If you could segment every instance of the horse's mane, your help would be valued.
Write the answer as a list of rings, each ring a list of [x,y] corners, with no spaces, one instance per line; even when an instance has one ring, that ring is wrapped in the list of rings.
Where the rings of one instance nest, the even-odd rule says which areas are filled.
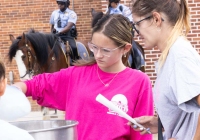
[[[16,38],[17,39],[13,41],[11,46],[10,47],[8,55],[10,63],[12,60],[14,56],[15,58],[16,53],[18,49],[18,43],[21,39],[23,37],[19,36]]]
[[[36,31],[34,29],[30,29],[28,33],[25,34],[25,38],[31,43],[36,55],[38,63],[41,65],[45,64],[48,60],[49,54],[49,50],[48,52],[49,47],[50,47],[55,55],[56,59],[58,57],[59,53],[58,48],[57,48],[60,44],[59,45],[59,41],[57,41],[57,36],[53,35],[55,34],[47,33],[47,34]],[[18,44],[22,37],[21,36],[17,38],[12,44],[9,51],[9,58],[11,62],[12,58],[16,55],[16,52],[18,48]]]

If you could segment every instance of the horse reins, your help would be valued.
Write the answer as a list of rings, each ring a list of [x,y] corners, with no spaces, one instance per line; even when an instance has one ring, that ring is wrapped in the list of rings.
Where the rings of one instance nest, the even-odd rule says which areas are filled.
[[[70,51],[69,47],[67,44],[66,50],[66,54],[63,52],[66,60],[67,65],[70,66],[70,55],[69,57]],[[56,44],[60,38],[58,37],[55,42],[48,56],[49,57],[52,52],[53,51],[55,46],[56,46]],[[47,70],[49,70],[52,64],[53,64],[52,61],[51,62]],[[52,60],[55,60],[55,57],[52,57]],[[63,51],[63,49],[61,48],[60,49]],[[61,45],[59,46],[61,47]],[[67,58],[66,56],[67,54]]]

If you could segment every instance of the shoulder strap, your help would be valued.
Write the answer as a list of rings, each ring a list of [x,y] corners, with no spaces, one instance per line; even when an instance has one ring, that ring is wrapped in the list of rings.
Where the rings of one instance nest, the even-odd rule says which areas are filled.
[[[121,5],[120,4],[119,8],[122,13],[123,11],[123,6]]]
[[[160,119],[158,115],[158,140],[163,140],[163,136],[162,129],[163,127]]]

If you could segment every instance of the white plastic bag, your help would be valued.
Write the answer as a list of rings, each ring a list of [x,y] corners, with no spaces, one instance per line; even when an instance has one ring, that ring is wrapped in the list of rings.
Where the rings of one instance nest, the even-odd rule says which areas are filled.
[[[1,120],[0,121],[0,140],[34,140],[32,136],[26,131],[16,127],[17,126],[14,126],[5,121]]]
[[[0,119],[8,121],[12,121],[17,119],[26,115],[31,112],[31,107],[30,103],[27,98],[22,91],[20,91],[17,87],[8,85],[7,84],[6,89],[4,95],[0,97]]]

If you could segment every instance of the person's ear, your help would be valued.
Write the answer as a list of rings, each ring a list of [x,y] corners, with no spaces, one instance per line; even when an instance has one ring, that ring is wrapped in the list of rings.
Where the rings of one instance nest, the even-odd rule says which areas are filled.
[[[130,51],[130,50],[132,46],[130,43],[127,43],[124,47],[124,54],[125,54]]]
[[[0,95],[1,97],[4,93],[6,88],[7,82],[7,78],[4,78],[0,83]]]
[[[156,24],[157,27],[160,27],[162,22],[162,18],[160,13],[156,12],[153,12],[152,16],[153,14],[153,18],[154,24]]]

